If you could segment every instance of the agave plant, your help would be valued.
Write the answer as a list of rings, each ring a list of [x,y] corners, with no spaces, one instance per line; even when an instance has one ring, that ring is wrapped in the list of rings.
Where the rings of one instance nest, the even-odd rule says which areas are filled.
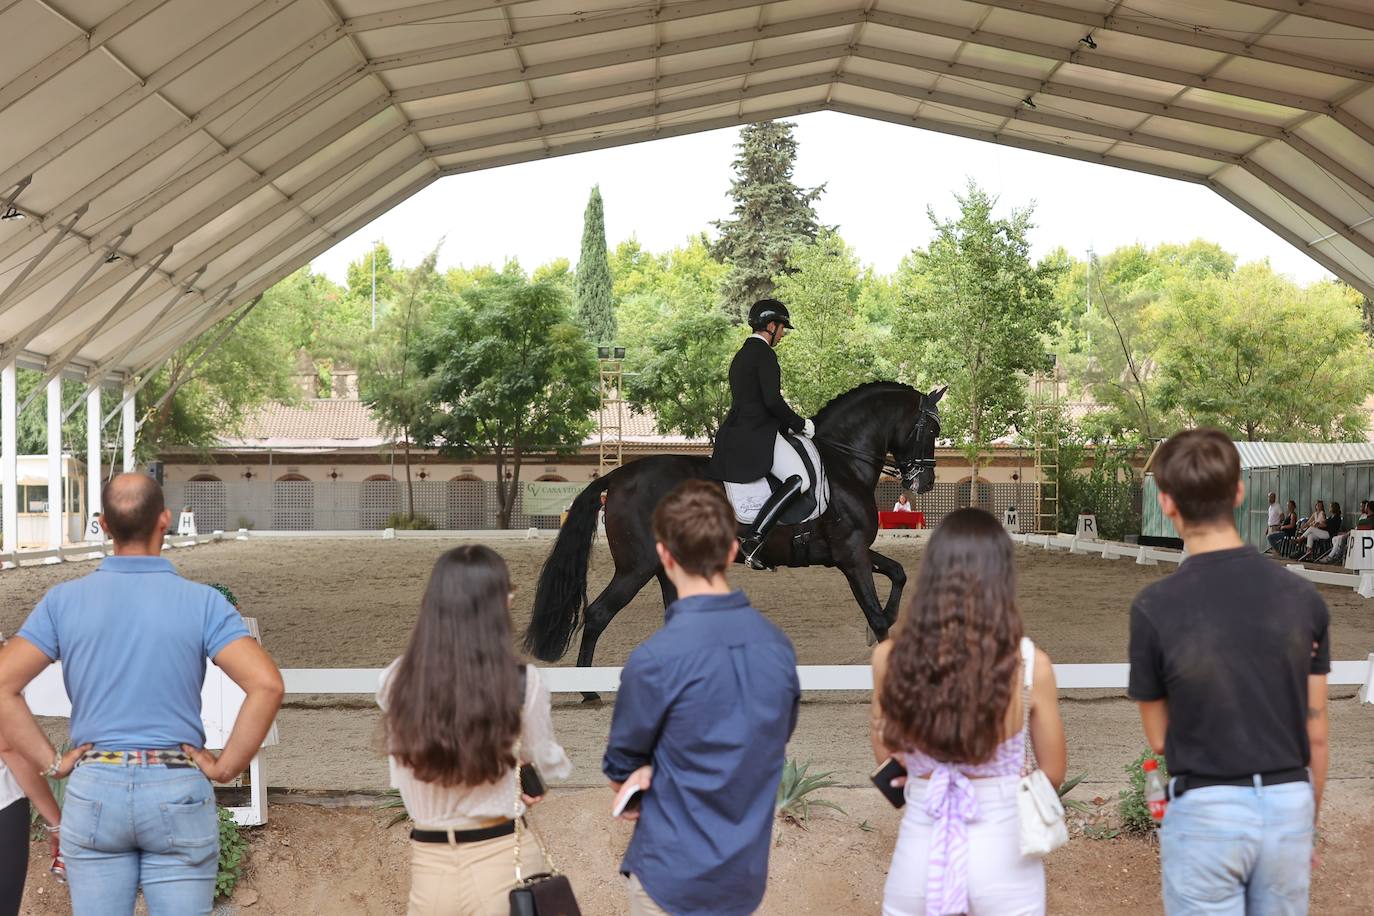
[[[1088,803],[1078,799],[1066,799],[1067,794],[1084,780],[1088,774],[1084,772],[1073,777],[1067,778],[1058,788],[1058,795],[1064,807],[1085,814],[1091,813],[1091,808]]]
[[[805,829],[813,807],[833,809],[845,815],[844,809],[834,802],[825,799],[809,797],[817,790],[840,785],[833,777],[833,771],[810,774],[811,761],[799,764],[795,759],[788,759],[785,763],[777,795],[776,808],[777,818]]]
[[[379,811],[399,809],[386,824],[387,828],[393,827],[409,819],[408,813],[405,809],[403,801],[398,790],[393,787],[383,792],[373,807]]]

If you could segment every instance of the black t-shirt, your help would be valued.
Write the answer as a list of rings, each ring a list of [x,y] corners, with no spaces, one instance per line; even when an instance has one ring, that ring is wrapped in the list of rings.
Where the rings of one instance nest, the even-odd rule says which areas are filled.
[[[1226,778],[1291,769],[1308,765],[1310,752],[1307,730],[1307,679],[1309,675],[1330,672],[1329,611],[1314,586],[1247,546],[1188,557],[1176,572],[1140,591],[1131,607],[1129,697],[1137,701],[1168,700],[1168,725],[1165,756],[1171,774]]]

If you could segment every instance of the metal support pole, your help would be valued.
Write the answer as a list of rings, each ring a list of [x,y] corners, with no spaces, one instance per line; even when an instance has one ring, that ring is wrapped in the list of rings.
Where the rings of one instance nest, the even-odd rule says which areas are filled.
[[[3,505],[2,516],[0,520],[0,549],[8,553],[18,548],[18,480],[17,447],[17,364],[12,358],[0,368],[0,477],[3,481],[3,491],[0,495]]]
[[[87,394],[87,467],[88,489],[88,527],[87,536],[90,536],[89,519],[101,511],[101,492],[102,488],[101,465],[101,432],[102,428],[101,405],[101,390],[98,386]]]
[[[48,545],[52,548],[63,547],[64,531],[65,489],[62,473],[62,382],[60,378],[52,378],[47,385],[47,443]]]
[[[130,393],[133,387],[132,381],[126,381],[124,388],[125,396],[122,405],[123,471],[127,473],[135,470],[135,443],[137,427],[135,420],[135,399]]]

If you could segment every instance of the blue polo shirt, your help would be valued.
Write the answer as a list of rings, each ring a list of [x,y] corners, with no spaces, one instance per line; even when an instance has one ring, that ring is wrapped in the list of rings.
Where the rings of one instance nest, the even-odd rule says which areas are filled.
[[[199,747],[206,741],[200,715],[206,663],[232,641],[250,635],[239,613],[216,589],[181,578],[167,559],[145,556],[106,557],[94,573],[50,589],[17,633],[54,661],[62,661],[64,682],[72,704],[71,739],[74,746],[89,743],[103,750],[172,749],[184,743]]]
[[[743,916],[754,912],[764,896],[775,803],[787,742],[796,724],[800,694],[794,649],[787,637],[736,591],[726,595],[699,595],[679,600],[667,609],[665,625],[631,653],[622,674],[602,770],[612,781],[623,781],[640,766],[652,763],[655,772],[621,870],[636,875],[651,899],[676,916]]]

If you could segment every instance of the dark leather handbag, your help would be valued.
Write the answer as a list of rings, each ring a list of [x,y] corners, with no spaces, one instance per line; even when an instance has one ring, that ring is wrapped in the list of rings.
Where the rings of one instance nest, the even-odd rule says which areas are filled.
[[[510,916],[582,916],[570,882],[567,877],[559,872],[537,831],[531,830],[550,871],[528,876],[522,876],[521,853],[521,842],[525,824],[519,813],[521,786],[520,766],[516,766],[514,780],[516,814],[515,821],[515,870],[516,886],[509,891]],[[517,764],[520,756],[520,745],[517,740],[516,749]]]

